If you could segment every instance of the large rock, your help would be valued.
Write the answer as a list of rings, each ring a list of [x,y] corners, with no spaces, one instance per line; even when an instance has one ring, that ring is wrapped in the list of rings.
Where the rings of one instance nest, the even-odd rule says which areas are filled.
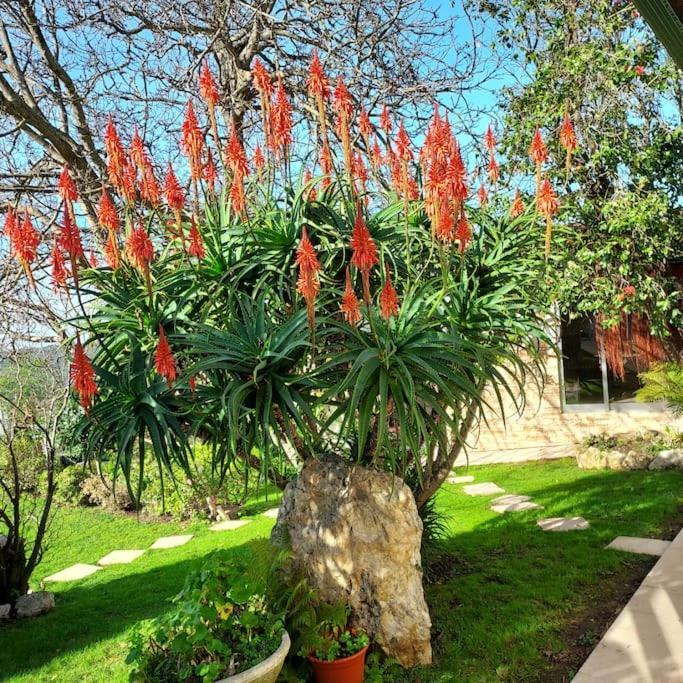
[[[11,615],[11,604],[7,603],[8,604],[0,604],[0,620],[9,619]]]
[[[683,449],[673,449],[669,450],[661,450],[649,465],[649,469],[654,470],[666,469],[680,467],[678,468],[683,468]]]
[[[629,470],[646,469],[654,457],[650,454],[634,450],[622,451],[614,449],[609,450],[605,450],[594,447],[578,449],[576,456],[578,466],[583,469],[596,469]]]
[[[31,593],[21,596],[16,601],[15,605],[16,617],[21,618],[33,617],[47,612],[55,607],[55,598],[53,593],[45,591],[38,591],[40,592]]]
[[[422,525],[412,493],[403,481],[386,473],[347,464],[340,459],[312,460],[306,462],[298,478],[286,487],[271,540],[278,546],[291,545],[295,561],[306,571],[312,585],[323,599],[331,602],[343,599],[351,605],[353,625],[363,627],[390,657],[394,657],[405,667],[431,663],[430,618],[423,592],[420,552]]]

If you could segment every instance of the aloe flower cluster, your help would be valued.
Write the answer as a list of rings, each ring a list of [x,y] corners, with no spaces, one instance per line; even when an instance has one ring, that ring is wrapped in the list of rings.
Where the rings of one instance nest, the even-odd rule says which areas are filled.
[[[251,219],[250,186],[270,182],[280,169],[284,186],[288,183],[294,133],[294,113],[282,76],[270,73],[258,58],[252,66],[253,85],[260,98],[261,136],[248,156],[237,121],[228,118],[226,140],[221,137],[218,120],[221,93],[208,63],[202,64],[198,82],[199,101],[188,101],[181,129],[180,148],[187,162],[187,172],[179,175],[170,163],[161,171],[135,126],[127,146],[110,116],[103,134],[107,174],[100,191],[96,228],[90,231],[94,247],[88,262],[74,207],[80,193],[67,165],[59,176],[60,218],[51,241],[50,264],[52,284],[57,291],[79,290],[79,271],[97,267],[97,251],[113,275],[126,264],[141,274],[150,301],[154,292],[152,266],[161,250],[170,248],[182,253],[189,266],[201,264],[207,253],[202,227],[203,206],[225,200],[233,214],[247,226]],[[336,308],[341,318],[352,326],[359,326],[373,305],[388,325],[399,314],[401,303],[391,275],[367,224],[366,213],[372,201],[370,186],[394,193],[404,210],[406,253],[410,259],[411,241],[409,221],[424,210],[435,249],[464,253],[474,235],[467,208],[473,194],[471,184],[481,174],[468,172],[463,152],[446,115],[436,105],[419,151],[411,140],[404,122],[383,105],[375,122],[364,106],[355,100],[341,75],[330,80],[316,51],[312,57],[306,84],[313,112],[315,158],[301,169],[306,201],[314,205],[336,183],[343,183],[351,194],[349,221],[353,226],[348,242],[350,257],[343,266],[344,286]],[[303,228],[296,248],[297,290],[305,305],[311,330],[315,330],[316,305],[324,282],[316,235]],[[33,272],[41,240],[28,209],[7,208],[4,230],[14,255],[34,288]],[[559,210],[558,196],[543,171],[550,155],[538,127],[528,151],[536,172],[536,211],[546,219],[546,258],[550,251],[551,219]],[[93,369],[79,339],[75,346],[71,372],[73,387],[86,411],[98,393]],[[490,125],[483,138],[484,178],[475,194],[483,208],[501,180],[494,131]],[[171,388],[179,372],[164,329],[160,326],[153,364]],[[566,151],[567,168],[578,143],[568,112],[559,130],[559,141]],[[528,210],[517,188],[508,215],[514,219]],[[152,230],[152,224],[163,226],[165,245]],[[372,272],[378,273],[382,285],[373,292]]]

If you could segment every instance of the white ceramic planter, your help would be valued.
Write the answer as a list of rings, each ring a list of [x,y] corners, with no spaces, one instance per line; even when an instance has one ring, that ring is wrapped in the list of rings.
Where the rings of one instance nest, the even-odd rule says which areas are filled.
[[[288,634],[285,630],[282,637],[281,643],[277,650],[265,660],[247,670],[233,676],[217,681],[217,683],[275,683],[282,668],[291,645],[291,642]]]

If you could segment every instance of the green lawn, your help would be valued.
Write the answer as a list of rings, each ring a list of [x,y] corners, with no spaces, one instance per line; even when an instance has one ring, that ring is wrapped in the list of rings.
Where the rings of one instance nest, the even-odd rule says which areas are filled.
[[[400,674],[400,680],[425,682],[562,681],[548,671],[548,653],[560,653],[570,645],[562,635],[567,623],[596,601],[602,591],[653,563],[653,559],[603,549],[615,535],[658,536],[683,502],[683,472],[595,472],[578,470],[571,459],[535,464],[470,468],[477,481],[494,481],[510,493],[529,494],[545,510],[501,515],[488,511],[488,498],[464,496],[459,486],[446,485],[439,495],[439,506],[449,517],[448,560],[440,563],[444,579],[426,589],[433,620],[436,666],[429,670]],[[134,518],[113,516],[94,510],[60,510],[46,558],[36,575],[36,580],[76,562],[93,562],[113,549],[147,547],[156,537],[190,530],[196,537],[182,548],[149,552],[130,565],[106,568],[83,581],[53,586],[57,593],[57,609],[41,618],[0,627],[0,679],[12,681],[123,681],[128,677],[124,661],[128,631],[137,621],[161,613],[181,585],[187,572],[199,565],[205,555],[215,548],[234,548],[266,538],[274,520],[254,515],[254,522],[234,532],[212,533],[203,524],[137,523]],[[582,515],[592,523],[586,532],[544,533],[534,524],[537,517]],[[272,497],[267,504],[257,500],[252,513],[274,505]]]

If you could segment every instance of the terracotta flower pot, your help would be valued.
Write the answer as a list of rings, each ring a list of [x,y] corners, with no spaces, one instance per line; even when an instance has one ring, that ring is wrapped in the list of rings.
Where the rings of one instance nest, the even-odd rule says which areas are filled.
[[[312,656],[308,657],[313,667],[315,683],[363,683],[364,679],[365,663],[365,659],[368,646],[354,654],[344,658],[331,661],[326,661],[320,660]]]

